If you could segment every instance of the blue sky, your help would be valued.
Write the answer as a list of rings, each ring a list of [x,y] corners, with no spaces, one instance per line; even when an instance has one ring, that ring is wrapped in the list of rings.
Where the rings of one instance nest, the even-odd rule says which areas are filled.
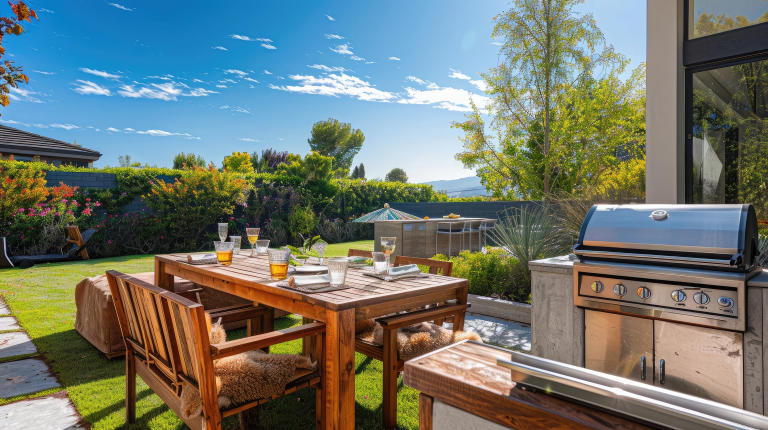
[[[458,132],[449,125],[464,118],[470,98],[481,104],[483,96],[479,74],[498,63],[498,48],[490,37],[494,16],[504,9],[508,1],[330,1],[218,2],[40,0],[27,3],[38,12],[40,20],[28,25],[25,35],[4,38],[6,49],[30,76],[30,85],[14,93],[11,105],[1,112],[3,123],[91,148],[104,153],[97,166],[116,165],[118,156],[126,153],[139,162],[168,167],[177,152],[194,152],[219,165],[224,156],[234,151],[259,151],[270,148],[305,154],[308,150],[307,140],[313,122],[334,117],[364,131],[366,140],[354,163],[365,162],[367,177],[382,177],[393,167],[403,167],[413,182],[456,178],[474,174],[452,158],[461,148]],[[645,0],[588,0],[580,8],[594,14],[608,41],[637,64],[645,58]]]

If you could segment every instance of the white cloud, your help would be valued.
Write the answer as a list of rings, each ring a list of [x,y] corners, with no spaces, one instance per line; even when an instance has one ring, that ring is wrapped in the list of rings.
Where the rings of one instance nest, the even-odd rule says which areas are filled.
[[[212,90],[208,90],[203,88],[196,88],[187,93],[183,94],[184,96],[195,97],[200,97],[207,96],[211,94],[218,94],[218,92]]]
[[[406,88],[406,97],[399,99],[397,103],[406,104],[413,104],[432,105],[436,108],[462,112],[471,111],[471,100],[481,109],[485,108],[490,100],[484,96],[472,93],[466,90],[448,87],[440,87],[435,84],[431,84],[426,90],[415,89],[410,87]]]
[[[202,88],[198,88],[185,92],[182,87],[188,87],[183,84],[175,82],[165,82],[160,84],[154,82],[148,86],[142,86],[137,88],[136,85],[122,85],[118,91],[121,96],[131,98],[138,98],[157,99],[167,101],[173,101],[177,100],[179,96],[196,97],[208,96],[217,92]]]
[[[67,130],[71,130],[80,128],[79,126],[72,124],[67,123],[67,124],[54,123],[49,126],[53,128],[58,128]]]
[[[109,127],[105,130],[112,132],[120,132],[120,130],[116,128],[112,127]]]
[[[365,61],[365,58],[357,56],[358,55],[354,55],[350,56],[350,59],[354,61]],[[374,62],[365,62],[368,64]]]
[[[253,78],[249,77],[242,78],[244,79],[244,80],[255,83],[259,83],[259,81]]]
[[[229,83],[231,84],[235,84],[238,82],[234,80],[229,78],[225,78],[227,79],[220,80],[217,82],[225,84]]]
[[[271,73],[270,71],[265,69],[263,72],[264,74],[268,75],[272,75],[272,71]]]
[[[326,14],[325,17],[330,21],[335,21],[335,18],[331,16]]]
[[[266,49],[271,50],[275,50],[278,48],[273,45],[268,43],[262,43],[259,45]]]
[[[256,143],[261,141],[258,139],[253,138],[249,137],[242,137],[238,139],[243,142]]]
[[[325,34],[325,37],[328,39],[332,39],[339,40],[344,39],[344,37],[340,35],[336,34]]]
[[[249,37],[250,36],[236,34],[233,34],[229,36],[233,39],[245,41],[251,41],[254,40]]]
[[[121,76],[117,74],[115,74],[109,73],[105,71],[86,68],[82,67],[78,69],[82,72],[108,79],[117,79],[121,78]]]
[[[22,122],[14,120],[0,119],[0,123],[14,125],[18,125],[29,126],[29,124]]]
[[[226,51],[228,51],[228,49],[224,47],[219,45],[220,46],[212,46],[211,48],[215,50]]]
[[[161,137],[178,136],[193,140],[200,140],[200,137],[194,136],[189,133],[183,132],[172,132],[159,129],[137,130],[130,128],[125,128],[124,131],[129,132],[134,132],[140,135],[148,135],[150,136]]]
[[[9,92],[8,96],[11,100],[18,101],[24,101],[34,103],[43,103],[43,101],[36,96],[41,95],[34,91],[30,90],[26,88],[21,88],[9,87]]]
[[[247,75],[248,73],[238,69],[228,69],[224,70],[225,75],[226,74],[232,74],[236,75],[241,78]]]
[[[224,110],[228,110],[232,112],[247,114],[250,114],[250,111],[245,108],[238,106],[223,105],[218,108]]]
[[[452,78],[464,80],[471,80],[471,77],[457,70],[451,69],[450,68],[451,73],[449,75],[450,78]]]
[[[485,81],[481,79],[477,80],[470,80],[469,82],[477,88],[482,91],[486,91],[487,89],[487,85]]]
[[[55,13],[54,11],[49,9],[43,8],[38,8],[40,9],[36,9],[36,11],[41,12],[53,14]]]
[[[118,9],[126,11],[132,11],[135,9],[130,8],[118,3],[108,3],[108,5],[112,6]]]
[[[198,78],[194,78],[192,81],[192,82],[197,83],[204,83],[204,81]]]
[[[77,80],[77,85],[72,89],[77,93],[85,95],[99,95],[110,96],[111,94],[110,90],[102,86],[91,81],[83,80]]]
[[[337,66],[329,67],[329,66],[318,64],[314,64],[312,65],[307,65],[307,67],[328,72],[343,72],[348,70],[343,67],[339,66]]]
[[[42,71],[38,70],[34,70],[31,72],[45,75],[53,75],[55,74],[54,72]]]
[[[348,74],[342,72],[338,74],[328,74],[318,77],[310,75],[289,75],[290,79],[297,82],[297,85],[287,85],[279,86],[270,84],[270,88],[283,91],[309,94],[333,96],[333,97],[346,96],[352,97],[364,101],[376,101],[383,102],[390,101],[396,98],[395,94],[377,89],[370,83]]]
[[[223,89],[228,88],[227,85],[222,84],[221,84],[214,85],[218,88],[222,88]]]
[[[258,42],[262,42],[262,46],[264,46],[264,44],[272,43],[274,41],[268,38],[255,38],[245,35],[236,34],[232,34],[229,36],[233,39],[244,41]]]
[[[354,55],[354,54],[351,50],[349,44],[345,43],[345,44],[338,45],[334,48],[328,48],[332,51],[339,54],[344,55]]]
[[[410,75],[406,77],[406,81],[407,80],[418,83],[419,84],[424,85],[428,84],[428,82],[417,77]]]
[[[394,56],[390,56],[389,58],[388,56],[388,60],[393,61],[400,61],[402,60],[398,57]]]
[[[274,41],[268,38],[255,38],[254,40],[256,41],[268,43],[272,43]]]

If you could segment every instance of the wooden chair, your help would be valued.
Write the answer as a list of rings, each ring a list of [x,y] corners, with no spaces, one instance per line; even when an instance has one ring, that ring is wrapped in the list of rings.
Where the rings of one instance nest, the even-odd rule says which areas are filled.
[[[465,312],[469,306],[465,304],[442,304],[436,306],[383,317],[375,320],[383,327],[383,341],[381,345],[358,338],[356,338],[355,351],[383,362],[383,423],[385,429],[394,429],[396,425],[397,401],[397,379],[399,374],[403,369],[405,361],[398,357],[397,340],[397,330],[410,325],[431,321],[438,321],[456,314]],[[450,276],[453,263],[423,258],[397,256],[394,265],[417,264],[429,267],[429,273]]]
[[[372,251],[356,249],[349,248],[351,249],[348,249],[348,257],[355,257],[372,258]]]
[[[11,267],[29,268],[37,264],[51,262],[60,262],[81,259],[88,259],[87,244],[91,238],[97,231],[96,229],[89,229],[81,234],[77,226],[66,226],[67,239],[67,243],[72,245],[66,250],[62,249],[62,254],[50,254],[19,256],[12,256],[8,255],[6,237],[0,238],[0,268]]]
[[[126,348],[126,419],[129,424],[135,422],[136,388],[136,373],[192,429],[221,429],[223,418],[234,415],[267,402],[272,399],[262,399],[223,410],[218,407],[218,396],[214,374],[214,360],[288,341],[316,335],[321,338],[320,345],[325,348],[325,326],[321,323],[314,323],[213,345],[209,343],[209,326],[201,305],[173,293],[119,272],[109,271],[107,275]],[[299,371],[286,388],[285,395],[306,387],[317,389],[316,423],[319,429],[323,424],[323,395],[320,386],[323,365],[320,361],[317,371]],[[201,395],[203,414],[188,420],[181,417],[181,385],[185,381],[197,387]]]
[[[81,249],[79,253],[83,260],[88,260],[89,256],[88,252],[85,246],[90,237],[97,231],[90,229],[86,232],[90,232],[87,239],[84,238],[79,229],[78,225],[66,225],[65,229],[67,236],[66,242],[74,245],[70,249]],[[89,231],[93,230],[92,232]]]

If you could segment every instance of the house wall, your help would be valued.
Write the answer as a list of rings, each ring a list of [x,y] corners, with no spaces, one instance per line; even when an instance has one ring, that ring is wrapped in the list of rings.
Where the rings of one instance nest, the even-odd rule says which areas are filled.
[[[651,203],[685,203],[685,193],[684,134],[685,130],[684,111],[684,74],[682,64],[684,21],[684,0],[647,0],[646,115],[646,154],[646,202]]]

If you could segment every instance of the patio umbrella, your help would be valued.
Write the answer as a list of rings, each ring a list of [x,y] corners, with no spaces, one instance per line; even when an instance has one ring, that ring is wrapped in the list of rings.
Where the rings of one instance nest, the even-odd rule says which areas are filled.
[[[419,219],[419,217],[391,208],[389,204],[385,203],[383,208],[373,211],[354,220],[353,222],[366,223],[372,223],[376,221]]]

